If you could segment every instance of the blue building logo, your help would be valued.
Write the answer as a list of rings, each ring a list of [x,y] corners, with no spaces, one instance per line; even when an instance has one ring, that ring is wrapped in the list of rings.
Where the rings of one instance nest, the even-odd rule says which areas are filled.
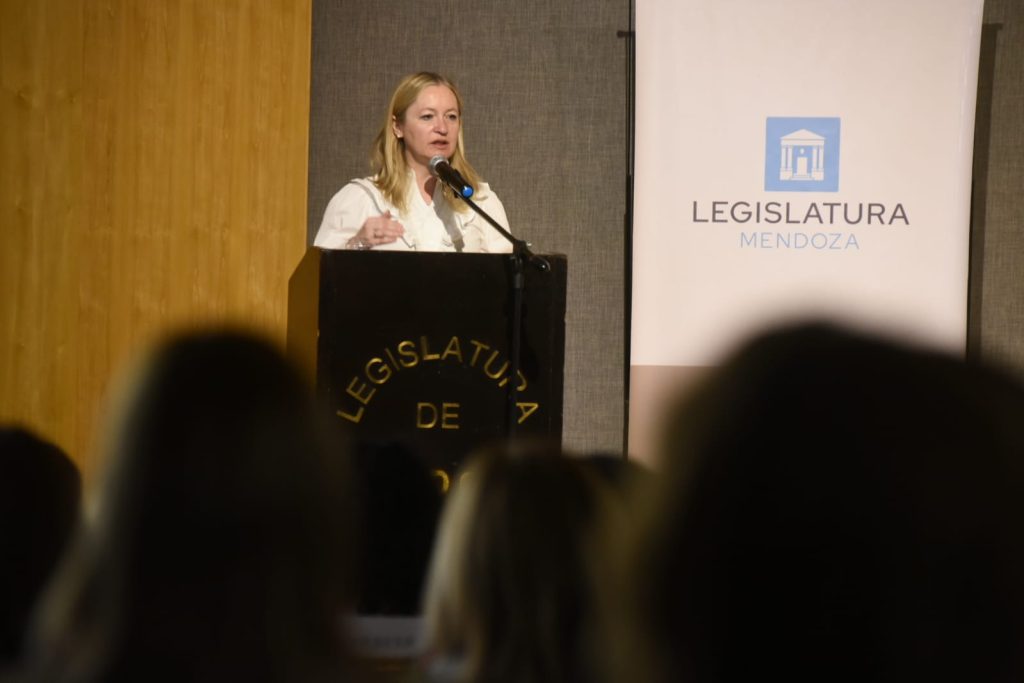
[[[828,117],[767,117],[766,122],[765,177],[765,191],[794,192],[838,192],[839,181],[840,119]]]

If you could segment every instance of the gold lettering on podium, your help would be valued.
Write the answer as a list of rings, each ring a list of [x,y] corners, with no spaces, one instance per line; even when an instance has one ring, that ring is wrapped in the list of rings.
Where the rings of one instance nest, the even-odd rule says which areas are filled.
[[[359,381],[358,376],[353,378],[345,392],[356,399],[365,406],[369,403],[376,391],[376,389],[368,387],[368,385]]]
[[[442,469],[435,469],[430,473],[439,480],[440,493],[444,494],[448,492],[450,485],[450,479],[448,474]]]
[[[441,356],[441,360],[446,360],[451,354],[457,359],[459,363],[463,362],[461,347],[459,340],[457,336],[452,336],[449,342]]]
[[[482,350],[489,349],[490,346],[476,340],[470,340],[470,344],[474,346],[475,350],[469,365],[475,368],[478,357]]]
[[[364,407],[360,406],[354,415],[349,414],[342,410],[337,411],[338,416],[356,424],[360,422],[364,412]]]
[[[440,425],[441,429],[452,429],[456,430],[460,428],[458,422],[460,404],[455,402],[444,402],[439,406],[429,402],[418,402],[416,410],[416,428],[421,429],[432,429]]]
[[[437,408],[434,404],[427,402],[418,402],[416,412],[416,427],[419,429],[431,429],[437,424],[438,416]],[[429,411],[429,421],[424,416],[426,411]]]
[[[364,372],[368,380],[379,385],[383,384],[392,376],[392,369],[381,358],[375,357],[369,360],[364,368]],[[376,366],[380,370],[373,370]]]
[[[528,384],[526,379],[521,370],[516,372],[520,380],[520,384],[516,388],[516,392],[521,392],[525,390]],[[505,387],[508,383],[508,376],[504,376],[498,384],[499,387]]]
[[[439,353],[440,345],[433,345],[427,335],[418,335],[384,347],[365,362],[361,373],[353,376],[344,392],[358,403],[336,411],[337,415],[350,422],[359,424],[377,389],[388,382],[403,370],[413,368],[427,361],[452,362],[465,368],[474,368],[487,378],[494,381],[497,388],[505,388],[512,378],[510,359],[502,357],[501,349],[475,339],[467,340],[473,351],[469,354],[463,354],[463,340],[457,335],[450,336]],[[455,402],[432,403],[422,402],[416,406],[416,428],[421,429],[433,429],[460,430],[461,403]],[[517,423],[522,424],[539,408],[539,403],[519,402],[517,406],[520,412]],[[520,369],[516,374],[517,380],[516,392],[524,392],[529,384],[525,376]]]
[[[530,403],[520,402],[516,404],[520,411],[520,416],[517,423],[521,424],[539,408],[539,404],[534,402]]]
[[[414,342],[406,340],[401,342],[397,346],[398,352],[402,359],[400,362],[403,367],[408,368],[415,367],[419,362],[419,358],[416,352],[416,347]]]
[[[421,358],[423,361],[438,360],[441,356],[436,353],[430,353],[429,350],[428,338],[424,335],[420,335],[421,348]]]
[[[459,430],[459,425],[458,423],[460,403],[446,402],[442,404],[441,420],[442,424],[442,429],[450,429]]]
[[[509,365],[508,359],[496,372],[491,369],[492,364],[498,357],[500,353],[496,350],[494,350],[484,366],[484,372],[489,378],[497,380],[504,374],[507,372]]]
[[[341,417],[357,424],[360,422],[364,412],[364,408],[370,401],[376,392],[376,388],[371,388],[365,383],[360,381],[358,377],[353,377],[345,392],[363,404],[358,409],[355,414],[350,414],[338,409],[337,414]]]

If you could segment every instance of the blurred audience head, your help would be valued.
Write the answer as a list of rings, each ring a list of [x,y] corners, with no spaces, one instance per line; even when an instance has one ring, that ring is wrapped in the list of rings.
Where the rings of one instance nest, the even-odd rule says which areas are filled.
[[[625,457],[621,454],[606,452],[598,452],[579,459],[581,464],[595,474],[608,485],[611,490],[625,500],[634,495],[637,488],[649,485],[652,480],[652,472],[643,464],[634,459]]]
[[[1024,680],[1024,395],[1018,385],[1002,376],[942,355],[903,347],[829,327],[809,326],[766,334],[743,347],[678,406],[665,443],[659,489],[645,513],[643,531],[632,544],[623,585],[630,586],[632,600],[613,641],[628,644],[616,666],[619,680],[718,682],[780,677],[789,681]]]
[[[587,631],[593,612],[593,595],[587,569],[592,536],[605,514],[610,495],[601,481],[577,461],[562,456],[556,446],[518,445],[489,449],[472,456],[451,491],[443,514],[428,579],[425,600],[426,642],[430,669],[436,678],[472,682],[531,681],[535,683],[589,681]]]
[[[59,447],[21,427],[0,427],[0,668],[16,660],[20,654],[32,607],[50,578],[79,520],[81,493],[81,478],[76,466]]]
[[[198,332],[166,340],[144,363],[123,401],[108,435],[106,454],[109,467],[93,521],[51,591],[40,619],[37,659],[55,680],[212,680],[311,681],[337,678],[341,666],[340,615],[350,605],[351,543],[349,474],[344,452],[339,452],[313,408],[310,392],[275,347],[240,332]]]

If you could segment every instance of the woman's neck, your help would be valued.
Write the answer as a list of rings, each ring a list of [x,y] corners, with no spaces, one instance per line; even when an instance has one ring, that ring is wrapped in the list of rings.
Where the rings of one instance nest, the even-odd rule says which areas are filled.
[[[426,203],[431,205],[433,198],[433,194],[436,188],[437,180],[430,172],[428,168],[419,164],[411,163],[409,165],[413,173],[417,188]]]

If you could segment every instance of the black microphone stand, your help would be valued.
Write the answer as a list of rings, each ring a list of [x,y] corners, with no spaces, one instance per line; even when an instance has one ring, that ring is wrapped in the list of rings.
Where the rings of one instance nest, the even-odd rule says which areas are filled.
[[[516,396],[521,364],[521,339],[523,296],[525,285],[524,263],[529,263],[542,272],[549,272],[551,268],[547,260],[532,253],[526,242],[513,236],[507,229],[500,225],[473,201],[469,198],[462,195],[458,189],[453,188],[454,193],[484,219],[513,246],[513,251],[510,256],[512,267],[512,316],[510,350],[510,368],[506,402],[507,433],[510,438],[514,436],[518,422]]]

